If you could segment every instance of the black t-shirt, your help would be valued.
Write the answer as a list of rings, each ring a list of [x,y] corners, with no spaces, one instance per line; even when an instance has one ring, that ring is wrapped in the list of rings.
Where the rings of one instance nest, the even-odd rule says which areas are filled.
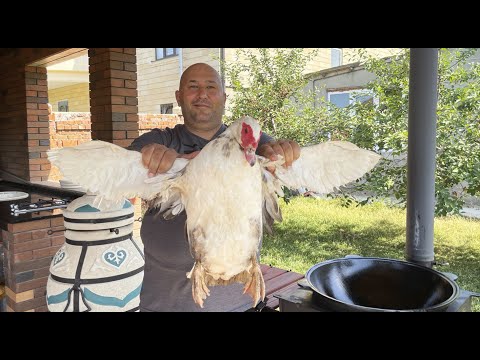
[[[242,294],[244,285],[238,283],[226,286],[210,286],[210,295],[204,302],[204,309],[200,308],[193,300],[190,280],[185,275],[192,269],[194,262],[190,252],[185,232],[186,213],[182,212],[171,220],[166,220],[154,210],[148,210],[143,219],[140,234],[144,246],[145,260],[144,280],[140,297],[140,311],[244,311],[252,307],[252,298],[246,294]],[[209,141],[189,132],[182,123],[173,128],[155,129],[140,136],[130,145],[130,149],[140,151],[146,144],[158,143],[174,149],[179,153],[190,153],[202,149]],[[262,133],[259,146],[274,139]],[[224,132],[227,126],[223,124],[212,140]]]

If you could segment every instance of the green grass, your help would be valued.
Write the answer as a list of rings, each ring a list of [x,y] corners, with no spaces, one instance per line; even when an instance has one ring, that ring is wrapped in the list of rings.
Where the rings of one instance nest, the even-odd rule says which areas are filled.
[[[381,257],[405,260],[406,232],[406,211],[396,208],[391,208],[379,202],[364,206],[344,208],[339,200],[331,200],[296,197],[288,204],[281,201],[283,222],[275,225],[273,236],[265,235],[263,245],[261,262],[300,273],[304,273],[313,265],[329,259],[339,258],[352,254],[371,257]],[[437,271],[455,273],[458,277],[457,283],[462,289],[480,292],[480,220],[454,216],[456,217],[435,218],[434,229],[434,250],[436,263],[448,263],[448,265],[434,266]],[[480,300],[474,297],[472,303],[472,310],[480,313]]]

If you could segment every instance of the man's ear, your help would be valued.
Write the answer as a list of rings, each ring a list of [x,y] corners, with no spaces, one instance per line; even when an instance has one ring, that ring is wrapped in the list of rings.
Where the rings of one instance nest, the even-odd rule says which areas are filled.
[[[176,90],[175,93],[176,100],[179,106],[181,106],[181,102],[180,91],[178,90]]]

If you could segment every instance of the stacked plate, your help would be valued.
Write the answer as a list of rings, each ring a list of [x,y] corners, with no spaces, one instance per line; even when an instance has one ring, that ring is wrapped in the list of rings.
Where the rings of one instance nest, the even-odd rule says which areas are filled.
[[[59,181],[61,188],[69,190],[72,190],[82,192],[86,192],[86,190],[82,187],[81,186],[66,179],[61,179]]]
[[[5,201],[9,201],[23,199],[28,197],[29,195],[28,193],[16,191],[7,191],[3,192],[0,192],[0,202]]]

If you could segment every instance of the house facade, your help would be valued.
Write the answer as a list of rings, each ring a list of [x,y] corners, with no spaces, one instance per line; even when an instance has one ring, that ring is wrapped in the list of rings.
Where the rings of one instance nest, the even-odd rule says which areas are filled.
[[[174,96],[181,74],[189,66],[198,62],[207,63],[220,72],[220,59],[224,59],[227,63],[236,61],[245,62],[247,59],[237,58],[237,48],[137,48],[138,113],[169,114],[179,114],[180,110]],[[62,64],[57,64],[47,69],[49,82],[48,97],[54,111],[86,112],[90,111],[88,87],[88,59],[86,52],[79,58],[70,60]],[[356,48],[319,48],[317,54],[306,66],[305,75],[351,63],[358,60]],[[391,55],[396,49],[388,48],[371,48],[365,50],[370,54],[376,57],[383,57]],[[226,92],[230,100],[234,95],[226,83]],[[308,52],[314,49],[304,49]]]
[[[185,48],[181,49],[157,48],[137,48],[138,81],[139,97],[139,113],[180,113],[175,96],[181,74],[188,66],[198,62],[206,62],[220,72],[220,59],[224,59],[228,63],[238,61],[246,63],[247,59],[237,58],[237,48]],[[356,48],[319,48],[316,56],[312,58],[305,68],[305,75],[338,66],[358,60]],[[366,51],[374,57],[385,57],[390,55],[398,49],[388,48],[371,48]],[[226,83],[227,101],[227,109],[229,100],[235,95]],[[313,48],[304,50],[309,53],[314,50]]]

